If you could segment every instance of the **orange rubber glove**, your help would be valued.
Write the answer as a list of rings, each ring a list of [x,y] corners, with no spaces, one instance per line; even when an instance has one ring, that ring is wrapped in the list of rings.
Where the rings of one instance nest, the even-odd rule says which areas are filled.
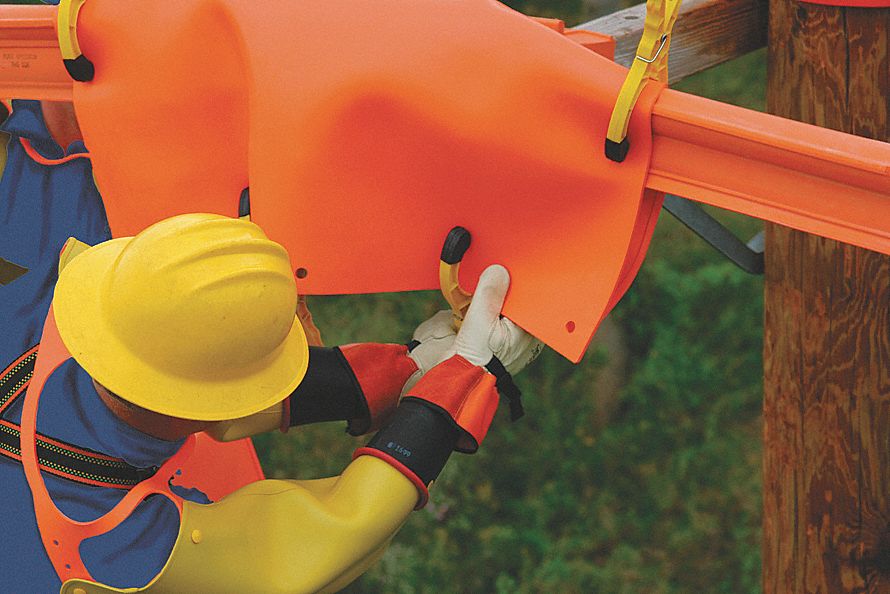
[[[497,345],[499,352],[511,353],[511,362],[527,362],[533,358],[527,351],[535,350],[534,340],[513,324],[507,334],[498,331],[503,322],[500,313],[509,284],[509,276],[503,267],[491,266],[483,273],[467,315],[454,343],[452,356],[434,367],[403,398],[391,423],[373,437],[367,446],[356,451],[355,456],[370,455],[386,461],[405,475],[417,488],[420,495],[420,507],[428,500],[428,486],[438,475],[453,450],[473,454],[484,439],[498,406],[498,387],[510,400],[514,419],[521,411],[516,388],[504,366],[493,353],[492,336],[498,336]]]
[[[347,431],[353,435],[361,435],[380,428],[389,421],[401,398],[426,372],[452,354],[456,335],[451,326],[451,315],[447,312],[439,312],[418,326],[409,345],[373,343],[357,343],[334,348],[310,348],[310,362],[306,377],[285,406],[289,416],[283,423],[284,427],[334,420],[348,420]]]

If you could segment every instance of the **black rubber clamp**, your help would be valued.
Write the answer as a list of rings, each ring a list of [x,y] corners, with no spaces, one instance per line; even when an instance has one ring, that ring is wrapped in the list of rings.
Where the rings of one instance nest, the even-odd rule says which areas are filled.
[[[448,234],[444,242],[441,254],[440,259],[447,264],[455,264],[460,262],[469,248],[471,243],[471,235],[468,230],[459,226],[455,226]]]
[[[93,63],[83,55],[81,55],[74,59],[63,59],[64,65],[68,73],[75,81],[82,82],[88,82],[94,79],[95,73],[95,69]]]

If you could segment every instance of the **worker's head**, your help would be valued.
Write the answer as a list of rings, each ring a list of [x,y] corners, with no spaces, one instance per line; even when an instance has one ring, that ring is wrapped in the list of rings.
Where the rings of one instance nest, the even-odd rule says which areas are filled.
[[[133,237],[114,239],[98,245],[75,257],[61,272],[54,296],[55,317],[61,338],[76,361],[111,395],[144,410],[186,420],[209,421],[232,419],[250,415],[283,400],[301,381],[308,363],[308,347],[302,327],[295,317],[297,294],[287,251],[267,238],[260,228],[247,221],[207,214],[189,214],[161,221]]]

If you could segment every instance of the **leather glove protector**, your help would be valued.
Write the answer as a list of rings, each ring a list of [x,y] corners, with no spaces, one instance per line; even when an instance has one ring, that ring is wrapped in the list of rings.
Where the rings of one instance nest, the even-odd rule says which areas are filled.
[[[441,312],[420,326],[414,337],[424,336],[432,345],[443,346],[453,339],[451,347],[422,352],[423,365],[427,366],[441,356],[448,357],[434,366],[409,390],[396,411],[393,421],[373,437],[367,446],[356,451],[354,456],[369,455],[382,459],[401,472],[417,487],[419,495],[418,507],[422,507],[428,499],[428,486],[437,477],[452,451],[474,453],[486,435],[497,408],[499,391],[510,399],[512,416],[516,419],[521,413],[518,392],[499,356],[503,356],[513,369],[520,369],[538,354],[540,343],[499,314],[509,286],[509,275],[502,266],[492,266],[483,273],[463,325],[456,338],[451,330],[450,312]]]
[[[468,312],[454,345],[455,352],[476,365],[487,366],[494,356],[499,360],[508,373],[514,374],[520,371],[541,353],[542,343],[520,328],[510,320],[499,315],[510,283],[509,272],[501,265],[491,265],[481,275]]]
[[[408,346],[409,352],[408,356],[415,362],[417,369],[408,379],[402,390],[402,396],[408,393],[424,374],[441,362],[454,354],[453,346],[456,336],[456,332],[452,325],[452,316],[450,311],[439,311],[433,316],[419,325],[413,335],[413,340]]]

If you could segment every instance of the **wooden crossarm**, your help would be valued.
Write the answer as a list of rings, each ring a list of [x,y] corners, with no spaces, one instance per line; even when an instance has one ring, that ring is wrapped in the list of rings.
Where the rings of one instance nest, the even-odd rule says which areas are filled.
[[[672,34],[671,50],[669,64],[669,83],[675,83],[686,77],[765,46],[767,34],[767,0],[684,0]],[[643,3],[578,25],[574,30],[587,30],[612,36],[616,42],[615,61],[626,67],[630,66],[642,35],[647,6]]]

